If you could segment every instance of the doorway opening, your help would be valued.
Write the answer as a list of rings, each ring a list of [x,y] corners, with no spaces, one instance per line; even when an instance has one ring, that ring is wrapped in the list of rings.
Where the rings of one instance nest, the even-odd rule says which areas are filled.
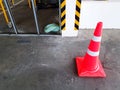
[[[61,34],[60,30],[60,26],[59,11],[59,0],[36,0],[37,10],[38,21],[40,28],[41,31],[39,32],[42,34],[53,34],[51,35],[57,34]]]
[[[59,5],[59,0],[6,0],[4,1],[8,2],[8,7],[11,11],[12,17],[14,18],[10,18],[15,20],[13,20],[14,22],[14,26],[16,26],[17,34],[36,34],[53,35],[61,35],[60,25],[59,12],[60,14]],[[14,34],[14,30],[13,29],[15,28],[11,27],[8,27],[7,23],[5,26],[5,20],[2,19],[2,18],[4,15],[1,10],[2,15],[1,13],[0,15],[0,19],[1,17],[0,21],[3,22],[0,26],[1,30],[0,34]],[[9,11],[6,7],[5,4],[4,6],[6,13]],[[7,14],[9,20],[9,14]],[[6,28],[6,32],[4,32],[5,30]],[[4,5],[4,2],[3,3]]]

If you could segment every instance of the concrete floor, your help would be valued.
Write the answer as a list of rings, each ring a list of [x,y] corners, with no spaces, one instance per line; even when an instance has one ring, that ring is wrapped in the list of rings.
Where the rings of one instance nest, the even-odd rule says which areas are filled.
[[[77,56],[84,56],[85,53],[87,49],[87,47],[92,36],[93,30],[80,30],[79,36],[76,38],[63,38],[59,36],[47,37],[0,37],[0,90],[120,90],[120,35],[119,37],[120,30],[104,30],[103,32],[103,36],[101,45],[100,58],[101,61],[107,76],[106,78],[80,78],[77,76],[77,72],[74,58]]]

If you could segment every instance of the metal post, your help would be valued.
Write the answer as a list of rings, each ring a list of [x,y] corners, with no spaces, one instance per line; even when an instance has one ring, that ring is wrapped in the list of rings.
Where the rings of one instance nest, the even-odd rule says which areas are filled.
[[[17,29],[15,24],[15,20],[14,19],[9,5],[7,0],[3,0],[5,4],[7,10],[12,24],[15,32],[17,35]]]
[[[59,19],[60,31],[61,29],[61,1],[59,0]]]
[[[36,11],[34,3],[34,0],[31,0],[32,4],[33,11],[34,15],[35,22],[38,35],[39,33],[40,35],[39,28],[38,22],[37,18]]]

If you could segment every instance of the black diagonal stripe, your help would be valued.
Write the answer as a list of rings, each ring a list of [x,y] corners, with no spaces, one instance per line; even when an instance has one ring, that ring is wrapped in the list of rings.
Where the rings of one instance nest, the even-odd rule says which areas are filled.
[[[65,18],[65,14],[62,18],[61,16],[61,20],[62,22]]]
[[[64,5],[61,9],[61,14],[65,11],[66,7],[66,5]],[[61,17],[61,23],[64,19],[65,21],[66,15],[66,13],[65,15]],[[65,23],[61,26],[61,30],[63,30],[64,29],[66,24]],[[60,0],[61,4],[66,0]]]
[[[63,4],[61,3],[65,0],[60,0],[61,4]]]
[[[79,28],[79,26],[75,24],[75,26],[78,30]]]
[[[76,5],[76,12],[79,12],[80,14],[81,8]],[[80,16],[75,15],[75,21],[76,19],[79,23],[80,19]],[[78,29],[79,29],[79,24],[78,26],[75,22],[75,28]],[[81,3],[81,0],[79,0],[77,1]]]
[[[65,9],[65,5],[62,9],[61,7],[61,14]]]
[[[65,26],[65,24],[61,26],[62,31]]]
[[[79,19],[81,19],[76,15],[75,14],[75,18],[79,23]]]
[[[79,0],[77,1],[81,3],[81,0]]]
[[[80,12],[80,8],[76,5],[76,11]]]

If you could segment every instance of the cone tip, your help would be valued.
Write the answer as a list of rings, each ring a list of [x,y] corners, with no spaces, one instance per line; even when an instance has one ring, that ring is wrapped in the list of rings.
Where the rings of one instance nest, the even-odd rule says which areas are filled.
[[[98,22],[94,32],[95,37],[96,36],[101,36],[102,34],[102,30],[103,22]]]
[[[102,26],[103,25],[103,21],[102,23],[101,21],[96,24]]]

